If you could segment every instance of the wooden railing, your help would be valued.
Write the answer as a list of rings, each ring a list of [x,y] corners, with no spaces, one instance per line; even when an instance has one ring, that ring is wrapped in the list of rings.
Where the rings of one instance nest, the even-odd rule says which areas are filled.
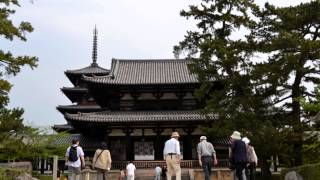
[[[140,161],[133,161],[137,169],[143,169],[154,168],[157,166],[162,166],[166,165],[166,162],[164,161],[150,161],[146,160],[142,161],[142,160]],[[181,168],[201,168],[199,165],[198,160],[182,160],[180,164]],[[127,161],[113,161],[112,164],[112,169],[125,169],[127,164]],[[218,161],[218,163],[217,167],[229,167],[229,160],[225,159],[222,159]]]

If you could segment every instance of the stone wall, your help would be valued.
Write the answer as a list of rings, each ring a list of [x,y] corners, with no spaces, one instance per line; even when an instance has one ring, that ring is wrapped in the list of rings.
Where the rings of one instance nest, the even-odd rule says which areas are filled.
[[[233,180],[233,176],[231,171],[229,169],[225,168],[218,168],[220,169],[215,169],[214,168],[213,173],[211,176],[211,180]],[[188,169],[183,169],[183,171],[188,171],[190,178],[188,179],[193,180],[197,180],[204,179],[203,169],[192,169],[186,170]],[[139,173],[138,171],[136,178],[138,179],[142,179],[139,176],[143,175],[143,179],[147,180],[150,179],[154,179],[154,171],[153,169],[149,169],[141,170],[143,169],[138,169]],[[95,170],[87,169],[83,169],[82,172],[81,180],[89,180],[96,179],[96,172]],[[119,176],[119,170],[112,170],[108,172],[108,179],[117,179]],[[140,172],[143,171],[145,172]]]
[[[222,168],[218,168],[220,169],[214,169],[211,175],[211,180],[233,180],[233,174],[230,169]],[[204,179],[204,174],[202,169],[190,169],[189,172],[190,176],[190,180],[197,180]]]
[[[0,163],[0,168],[2,168],[7,169],[5,168],[19,169],[29,173],[33,172],[32,171],[32,166],[31,162],[12,162],[8,163]]]

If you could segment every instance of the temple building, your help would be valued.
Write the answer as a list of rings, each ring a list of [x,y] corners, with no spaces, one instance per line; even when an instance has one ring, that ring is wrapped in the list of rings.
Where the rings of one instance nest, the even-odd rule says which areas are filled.
[[[70,100],[74,104],[70,105],[61,105],[56,108],[64,115],[67,122],[65,125],[55,125],[53,128],[57,131],[64,131],[68,130],[74,137],[80,138],[80,143],[83,147],[87,155],[91,156],[102,141],[108,142],[113,161],[142,160],[155,161],[163,160],[163,152],[164,142],[169,139],[172,131],[178,131],[180,135],[181,152],[184,160],[197,160],[196,146],[199,141],[199,137],[204,134],[201,128],[204,125],[209,125],[214,122],[216,118],[214,114],[202,114],[198,111],[203,107],[203,103],[199,102],[194,95],[195,90],[200,86],[197,76],[189,71],[188,64],[193,62],[183,59],[139,59],[135,60],[125,59],[112,59],[111,68],[107,69],[100,67],[97,63],[97,31],[95,28],[94,34],[92,62],[90,66],[76,70],[68,70],[64,72],[74,86],[72,87],[63,87],[61,90]],[[226,148],[229,141],[228,137],[223,139],[214,139],[213,142],[218,154],[226,154]]]

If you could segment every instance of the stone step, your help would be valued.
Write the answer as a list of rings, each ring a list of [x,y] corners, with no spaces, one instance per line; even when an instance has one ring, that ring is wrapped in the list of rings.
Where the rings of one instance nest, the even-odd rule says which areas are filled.
[[[136,172],[136,176],[155,176],[155,170],[153,169],[137,169]],[[189,174],[189,170],[187,169],[181,169],[181,175],[183,175],[187,176]]]
[[[149,177],[151,176],[145,177],[141,176],[143,177],[135,177],[135,180],[153,180],[156,178],[154,177]],[[189,176],[181,176],[181,180],[190,180]],[[173,177],[172,180],[175,180],[175,177]],[[163,178],[160,179],[163,180]]]
[[[204,179],[203,169],[182,169],[182,180],[197,180]],[[211,176],[211,180],[232,180],[233,178],[233,173],[227,168],[216,168],[218,169],[214,169]],[[136,180],[154,180],[155,176],[155,172],[154,169],[137,169],[136,174]],[[96,179],[96,173],[98,173],[94,170],[88,169],[83,169],[82,172],[81,180],[92,180]],[[117,180],[120,174],[120,170],[110,170],[108,174],[108,179],[115,180]],[[175,180],[175,178],[171,179]]]
[[[153,169],[137,169],[136,172],[135,180],[154,180],[155,176],[155,170]],[[182,169],[181,172],[181,179],[183,180],[187,180],[191,179],[189,177],[189,173],[188,169]],[[175,175],[174,178],[171,180],[175,180]]]

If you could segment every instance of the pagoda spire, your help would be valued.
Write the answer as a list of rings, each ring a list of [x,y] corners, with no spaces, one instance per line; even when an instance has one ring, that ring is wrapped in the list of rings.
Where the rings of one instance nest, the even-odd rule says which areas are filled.
[[[92,58],[92,66],[97,66],[97,32],[98,34],[96,26],[96,24],[93,32],[94,36],[93,37],[93,43]]]

